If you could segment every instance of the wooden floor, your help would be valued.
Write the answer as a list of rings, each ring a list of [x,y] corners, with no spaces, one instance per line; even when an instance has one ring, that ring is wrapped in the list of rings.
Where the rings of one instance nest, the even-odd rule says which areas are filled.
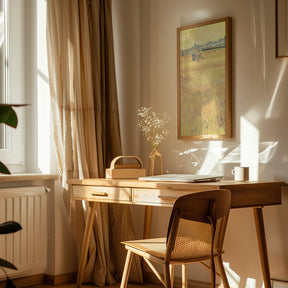
[[[59,285],[55,286],[45,285],[44,284],[35,286],[30,286],[33,288],[48,288],[52,287],[61,288],[76,288],[76,284],[74,283],[69,283],[71,284]],[[152,284],[148,283],[150,284],[136,285],[132,284],[128,284],[127,288],[160,288],[163,286]],[[109,286],[106,286],[106,288],[118,288],[120,287],[120,283],[117,284]],[[82,288],[94,288],[97,286],[89,285],[82,285]]]

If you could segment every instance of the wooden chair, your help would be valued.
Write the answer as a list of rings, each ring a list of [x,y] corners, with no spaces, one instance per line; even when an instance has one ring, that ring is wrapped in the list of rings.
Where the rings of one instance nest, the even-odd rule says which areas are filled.
[[[214,257],[217,261],[219,266],[220,274],[217,273],[222,279],[225,288],[229,288],[229,284],[225,272],[221,256],[223,252],[222,249],[231,201],[231,194],[229,190],[221,189],[195,193],[186,195],[178,198],[174,204],[169,223],[167,237],[165,238],[147,239],[122,242],[127,250],[127,254],[120,288],[126,288],[130,270],[133,254],[137,254],[141,256],[165,287],[169,288],[173,287],[173,279],[174,265],[182,265],[182,288],[187,287],[187,263],[199,262],[207,268],[211,269],[211,283],[213,288],[215,287],[215,273]],[[156,269],[152,262],[163,264],[163,270],[164,278]],[[210,260],[210,266],[202,261]]]

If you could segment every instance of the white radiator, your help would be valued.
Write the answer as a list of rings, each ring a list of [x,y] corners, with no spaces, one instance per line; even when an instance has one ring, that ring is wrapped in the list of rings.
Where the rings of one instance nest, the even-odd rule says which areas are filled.
[[[7,221],[14,220],[21,224],[23,229],[15,233],[6,235],[0,235],[0,257],[12,262],[18,269],[15,273],[13,270],[7,269],[8,274],[12,276],[22,276],[36,274],[44,271],[47,265],[47,247],[46,243],[47,227],[47,199],[45,187],[41,186],[35,187],[0,188],[0,223]]]

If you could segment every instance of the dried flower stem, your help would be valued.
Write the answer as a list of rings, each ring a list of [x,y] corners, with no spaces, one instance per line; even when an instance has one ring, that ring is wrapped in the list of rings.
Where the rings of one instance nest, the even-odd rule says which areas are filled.
[[[170,131],[169,129],[165,127],[167,123],[171,120],[171,118],[167,113],[163,112],[158,114],[154,112],[153,112],[151,107],[147,108],[148,107],[141,107],[138,111],[137,115],[140,116],[139,127],[141,128],[142,132],[142,133],[148,142],[149,142],[153,149],[157,149],[161,142],[166,138]]]

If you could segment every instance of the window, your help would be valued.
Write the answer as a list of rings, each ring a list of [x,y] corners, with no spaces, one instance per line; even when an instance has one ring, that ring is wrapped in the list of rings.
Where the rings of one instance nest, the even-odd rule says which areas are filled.
[[[6,94],[5,92],[6,88],[6,63],[5,65],[6,59],[6,32],[5,13],[5,2],[4,0],[0,0],[0,102],[5,104],[6,100],[5,96]],[[6,147],[5,142],[5,126],[1,125],[0,128],[0,149],[4,149]]]
[[[25,20],[24,15],[25,7],[23,1],[11,0],[0,0],[0,99],[1,103],[25,103],[25,32]],[[25,168],[24,165],[24,143],[25,113],[19,109],[17,111],[19,122],[17,130],[0,124],[0,158],[9,168],[13,172],[23,172]]]
[[[6,101],[9,103],[25,103],[29,106],[17,108],[16,112],[19,120],[17,130],[7,127],[5,132],[0,135],[0,139],[4,144],[0,148],[0,160],[7,165],[12,173],[49,173],[57,171],[55,157],[50,130],[50,96],[47,57],[46,38],[46,0],[29,1],[17,0],[0,0],[0,9],[5,29],[4,38],[5,45],[1,46],[0,75],[0,82],[1,88],[5,87],[0,97],[3,95],[4,99],[0,98],[1,102]]]

